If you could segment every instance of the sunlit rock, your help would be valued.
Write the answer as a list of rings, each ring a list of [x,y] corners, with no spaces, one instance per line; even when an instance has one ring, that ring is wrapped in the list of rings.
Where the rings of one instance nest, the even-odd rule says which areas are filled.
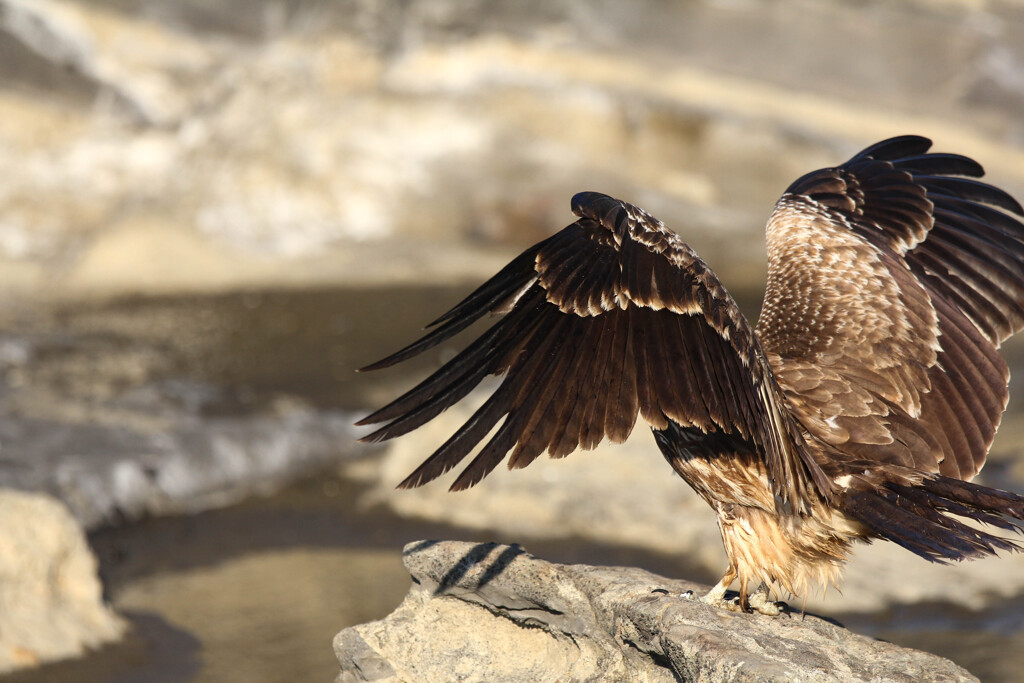
[[[946,659],[853,634],[835,623],[811,615],[771,617],[733,613],[680,597],[674,593],[707,590],[705,586],[668,580],[637,569],[552,564],[533,557],[517,546],[436,541],[422,541],[405,546],[404,559],[414,581],[404,602],[386,619],[342,630],[333,641],[341,668],[337,683],[439,681],[651,681],[729,681],[747,683],[782,680],[853,682],[857,681],[928,682],[978,680]]]
[[[78,525],[64,506],[48,496],[8,490],[0,490],[0,595],[0,672],[36,665],[45,662],[77,656],[120,638],[125,628],[125,623],[104,604],[95,560]]]

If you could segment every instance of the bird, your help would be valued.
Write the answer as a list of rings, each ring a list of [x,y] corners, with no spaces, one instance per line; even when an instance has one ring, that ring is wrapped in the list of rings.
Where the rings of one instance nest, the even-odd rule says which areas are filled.
[[[404,435],[461,401],[490,374],[503,378],[466,422],[398,486],[418,488],[458,466],[494,431],[450,486],[452,491],[473,487],[505,460],[509,469],[525,468],[546,451],[553,459],[627,438],[642,417],[667,463],[715,512],[729,565],[721,579],[701,600],[728,609],[777,615],[784,604],[770,601],[771,591],[796,596],[838,584],[855,543],[888,540],[932,562],[945,563],[1021,550],[1012,533],[1022,531],[1024,496],[970,482],[983,466],[1008,401],[1009,368],[998,352],[1000,344],[1024,326],[1024,209],[1009,193],[977,179],[985,175],[981,164],[964,155],[932,152],[929,138],[907,134],[870,145],[840,165],[810,172],[791,184],[775,205],[766,226],[767,284],[757,325],[751,325],[713,271],[674,231],[637,206],[597,192],[580,192],[570,202],[577,221],[530,247],[434,322],[422,338],[362,370],[376,370],[397,364],[445,341],[488,314],[496,322],[422,382],[356,424],[381,426],[361,439],[372,443]],[[738,580],[738,598],[725,595]]]

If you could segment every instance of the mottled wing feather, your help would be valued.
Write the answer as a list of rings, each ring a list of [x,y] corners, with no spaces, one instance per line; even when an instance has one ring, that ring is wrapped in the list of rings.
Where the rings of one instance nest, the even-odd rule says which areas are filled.
[[[1020,204],[1002,190],[976,180],[984,171],[975,161],[959,155],[927,153],[932,143],[924,137],[904,136],[870,146],[844,165],[807,174],[787,189],[776,212],[784,221],[810,221],[822,235],[836,230],[854,234],[873,248],[872,257],[884,264],[897,293],[889,302],[870,302],[888,318],[874,327],[888,334],[905,336],[889,345],[849,331],[857,326],[837,312],[807,325],[775,325],[771,315],[759,321],[758,330],[771,328],[764,341],[780,382],[790,399],[799,403],[809,430],[849,455],[877,462],[888,462],[968,480],[982,467],[1007,401],[1008,368],[996,351],[1001,342],[1024,326],[1024,227],[1018,217],[1024,214]],[[843,287],[846,309],[854,312],[862,299],[873,294],[855,276],[856,267],[836,263],[835,287]],[[809,337],[819,341],[818,348],[800,344]],[[823,337],[834,341],[827,351],[819,342]]]
[[[375,441],[396,437],[420,426],[467,395],[487,375],[505,375],[499,386],[471,418],[401,485],[418,487],[457,466],[496,426],[497,429],[451,486],[457,490],[476,484],[509,455],[509,467],[525,467],[545,451],[558,458],[579,448],[590,449],[606,438],[619,443],[628,437],[639,414],[657,430],[670,424],[735,435],[762,453],[776,493],[799,511],[816,495],[827,495],[828,482],[805,448],[754,333],[729,294],[702,260],[664,225],[638,208],[597,193],[583,193],[573,198],[573,210],[581,219],[528,250],[436,322],[434,330],[410,346],[368,368],[375,369],[402,361],[456,334],[489,312],[505,314],[485,333],[418,386],[365,419],[360,424],[387,423],[365,439]]]

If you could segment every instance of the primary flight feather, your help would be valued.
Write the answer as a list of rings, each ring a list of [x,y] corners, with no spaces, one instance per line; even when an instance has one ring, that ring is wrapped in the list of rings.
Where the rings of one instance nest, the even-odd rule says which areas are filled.
[[[705,600],[718,604],[734,579],[740,582],[739,608],[776,612],[766,597],[769,584],[799,595],[817,584],[836,583],[853,541],[886,538],[931,561],[945,562],[1020,549],[1013,541],[966,524],[959,517],[1018,532],[1024,516],[1024,497],[969,483],[982,466],[1006,405],[1009,370],[996,348],[1024,325],[1024,209],[1006,192],[979,181],[981,165],[961,155],[931,153],[928,139],[907,135],[874,144],[839,166],[809,173],[792,184],[779,200],[766,228],[769,271],[764,303],[756,328],[751,326],[713,272],[673,231],[638,207],[595,192],[578,193],[571,202],[578,221],[527,250],[438,320],[421,340],[365,369],[389,367],[450,338],[486,314],[502,314],[491,328],[415,388],[359,422],[385,424],[363,440],[378,441],[407,434],[462,399],[488,375],[505,376],[495,391],[461,428],[403,482],[402,488],[423,485],[460,464],[497,427],[452,485],[453,491],[474,486],[507,457],[509,468],[525,467],[545,451],[554,457],[628,438],[639,415],[648,423],[666,460],[717,513],[730,567]]]

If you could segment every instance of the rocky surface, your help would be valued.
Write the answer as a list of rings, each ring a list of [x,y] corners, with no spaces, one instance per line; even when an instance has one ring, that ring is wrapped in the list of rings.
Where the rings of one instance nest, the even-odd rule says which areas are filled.
[[[732,613],[673,595],[686,590],[703,591],[708,587],[665,579],[637,569],[552,564],[531,556],[519,546],[422,541],[406,545],[403,558],[414,582],[404,602],[386,619],[343,630],[335,637],[334,648],[341,665],[338,683],[362,681],[651,681],[849,681],[900,682],[977,681],[969,673],[940,657],[860,636],[814,615],[770,617]]]
[[[119,638],[124,630],[124,623],[104,603],[95,560],[78,525],[63,504],[47,496],[0,489],[0,608],[0,673],[49,661],[76,656]]]

